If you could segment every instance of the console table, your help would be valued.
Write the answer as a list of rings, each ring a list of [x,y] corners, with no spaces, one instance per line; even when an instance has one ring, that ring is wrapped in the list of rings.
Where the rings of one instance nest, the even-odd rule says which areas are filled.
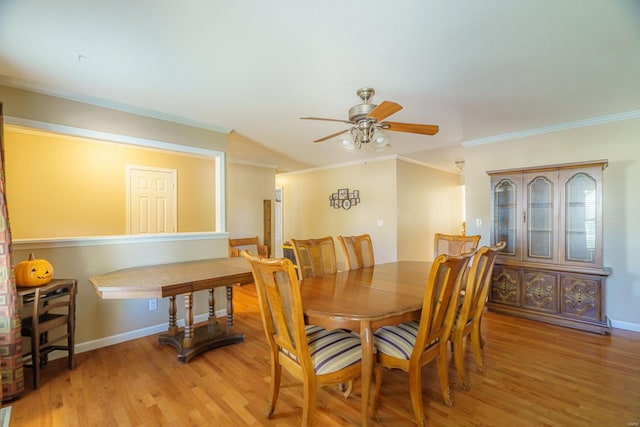
[[[129,268],[91,277],[89,280],[97,294],[104,299],[169,298],[169,316],[167,333],[159,335],[160,344],[169,344],[178,350],[178,361],[185,363],[202,352],[225,345],[242,342],[245,334],[233,333],[233,285],[253,283],[253,277],[248,262],[242,258],[220,258],[186,262]],[[208,320],[206,324],[194,328],[193,319],[193,293],[201,290],[209,290],[209,303]],[[215,317],[215,309],[214,288],[226,286],[227,308],[226,329],[221,327]],[[178,328],[176,316],[176,295],[184,294],[185,318],[185,328]]]

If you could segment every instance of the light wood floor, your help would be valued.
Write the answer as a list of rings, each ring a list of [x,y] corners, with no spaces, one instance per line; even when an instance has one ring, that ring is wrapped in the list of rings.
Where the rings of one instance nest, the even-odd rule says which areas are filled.
[[[68,372],[64,359],[53,360],[43,371],[40,390],[32,391],[30,369],[25,368],[26,391],[22,397],[3,404],[12,406],[11,427],[48,426],[300,426],[302,398],[301,387],[288,376],[284,378],[280,398],[273,419],[264,418],[269,387],[268,358],[253,285],[235,288],[236,330],[246,333],[245,342],[210,351],[183,365],[177,362],[175,349],[159,345],[155,335],[77,355],[77,369]],[[485,353],[488,370],[484,375],[476,370],[470,346],[466,350],[466,358],[472,389],[466,393],[459,385],[453,363],[449,364],[455,402],[452,408],[442,402],[435,365],[423,369],[423,395],[426,414],[431,426],[638,426],[640,422],[640,334],[616,330],[609,337],[488,313],[483,328],[486,342]],[[403,372],[387,372],[380,401],[379,420],[370,422],[374,426],[414,426],[408,391],[408,378]],[[314,421],[317,426],[359,426],[360,407],[359,386],[356,382],[354,395],[346,401],[334,388],[323,388],[318,395],[318,410]]]

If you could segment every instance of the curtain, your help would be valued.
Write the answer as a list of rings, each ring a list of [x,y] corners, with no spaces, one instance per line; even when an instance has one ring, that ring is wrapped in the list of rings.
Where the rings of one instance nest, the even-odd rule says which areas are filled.
[[[0,103],[0,242],[0,361],[2,380],[2,390],[0,394],[1,400],[11,400],[24,390],[21,325],[17,304],[17,296],[16,287],[12,272],[11,236],[5,192],[4,149],[2,103]]]

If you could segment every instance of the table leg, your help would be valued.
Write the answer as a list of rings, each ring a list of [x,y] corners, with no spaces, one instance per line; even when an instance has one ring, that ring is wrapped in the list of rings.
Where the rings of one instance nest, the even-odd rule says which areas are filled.
[[[215,315],[215,302],[214,289],[209,289],[209,296],[208,303],[209,301],[208,318],[208,323],[211,325],[218,325],[218,322]]]
[[[177,320],[176,296],[169,296],[169,304],[168,308],[169,312],[168,319],[168,335],[174,336],[178,333]]]
[[[187,349],[192,347],[193,335],[193,292],[188,293],[184,294],[185,314],[185,322],[183,344],[183,349]]]
[[[209,298],[209,321],[203,325],[195,326],[193,313],[194,293],[188,293],[184,294],[185,313],[184,320],[184,331],[175,327],[175,296],[170,298],[170,320],[173,315],[174,321],[175,333],[171,335],[171,319],[169,333],[159,335],[159,340],[160,344],[167,344],[172,346],[178,350],[178,360],[183,363],[187,362],[197,355],[201,353],[218,347],[242,342],[244,339],[244,334],[234,333],[231,327],[224,328],[220,326],[218,322],[215,318],[215,301],[212,294],[212,289]],[[232,302],[227,300],[227,306],[231,313],[227,318],[227,324],[233,325]],[[227,288],[227,297],[232,298],[233,293]]]
[[[231,285],[227,285],[226,288],[227,306],[227,310],[226,321],[227,327],[232,328],[233,326],[233,286]]]
[[[374,345],[373,334],[371,328],[371,322],[363,320],[361,323],[360,330],[362,353],[361,382],[362,386],[362,425],[367,427],[368,421],[368,412],[371,393],[371,384],[375,350]]]

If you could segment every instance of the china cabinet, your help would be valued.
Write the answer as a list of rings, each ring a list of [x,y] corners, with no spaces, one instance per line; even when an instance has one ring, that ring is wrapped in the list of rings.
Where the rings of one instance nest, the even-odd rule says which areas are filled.
[[[489,310],[599,333],[608,333],[609,327],[605,312],[605,283],[612,270],[602,266],[602,174],[607,165],[606,159],[596,161],[487,172],[491,178],[491,245],[503,240],[507,244],[496,259],[488,303]]]

